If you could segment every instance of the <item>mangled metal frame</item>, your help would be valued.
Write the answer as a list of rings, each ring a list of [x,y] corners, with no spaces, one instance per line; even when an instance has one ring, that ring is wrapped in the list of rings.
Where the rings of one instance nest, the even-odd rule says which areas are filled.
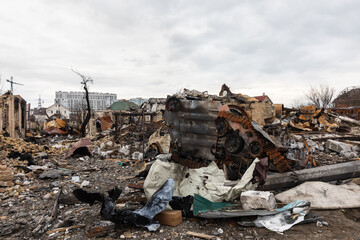
[[[291,169],[292,161],[286,158],[286,150],[276,145],[267,133],[263,131],[260,125],[253,121],[251,117],[244,109],[241,105],[246,101],[242,97],[240,102],[233,94],[228,97],[205,97],[189,96],[181,97],[173,96],[168,98],[166,104],[166,108],[164,117],[172,139],[171,145],[172,159],[176,162],[191,168],[197,168],[207,166],[210,161],[214,161],[225,170],[228,179],[235,179],[240,178],[255,158],[267,158],[270,166],[280,172],[284,172]]]

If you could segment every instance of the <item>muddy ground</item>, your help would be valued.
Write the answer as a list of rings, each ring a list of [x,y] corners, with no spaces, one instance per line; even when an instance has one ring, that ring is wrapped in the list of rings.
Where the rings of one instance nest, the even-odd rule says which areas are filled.
[[[32,173],[16,173],[16,183],[11,192],[0,193],[0,239],[85,239],[98,237],[108,239],[128,238],[137,239],[197,239],[186,234],[187,231],[202,233],[216,236],[222,239],[349,239],[360,239],[360,209],[321,211],[311,210],[309,214],[320,216],[330,225],[326,226],[319,226],[315,223],[296,225],[282,235],[270,231],[264,228],[248,227],[241,227],[237,223],[240,219],[232,219],[210,220],[194,218],[184,220],[179,226],[173,227],[163,225],[155,232],[150,232],[143,228],[130,228],[126,226],[117,226],[112,229],[112,224],[100,218],[100,204],[89,205],[76,201],[71,192],[87,180],[89,184],[83,188],[92,191],[104,192],[117,186],[123,190],[120,199],[134,198],[126,204],[141,207],[140,203],[136,203],[136,199],[140,200],[144,195],[141,189],[128,188],[128,184],[141,184],[143,179],[134,176],[134,168],[132,162],[116,160],[107,160],[96,157],[63,159],[59,157],[56,162],[49,159],[43,159],[41,165],[48,163],[48,168],[72,171],[69,175],[51,179],[39,179],[39,175]],[[110,225],[104,233],[96,235],[91,233],[95,227]],[[54,212],[54,206],[57,198],[59,202],[58,210]],[[62,228],[62,231],[52,232],[51,230]],[[61,195],[58,199],[59,193],[61,189]]]

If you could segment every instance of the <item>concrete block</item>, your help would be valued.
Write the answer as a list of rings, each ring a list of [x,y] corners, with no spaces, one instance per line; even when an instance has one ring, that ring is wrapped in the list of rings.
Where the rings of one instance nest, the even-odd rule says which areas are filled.
[[[351,145],[341,142],[333,140],[327,140],[326,144],[326,148],[328,149],[339,153],[343,151],[344,152],[350,152],[352,147]]]
[[[47,158],[48,156],[49,155],[45,152],[42,152],[38,153],[37,157],[42,158]]]
[[[159,221],[160,224],[164,225],[175,226],[173,227],[177,226],[182,223],[182,214],[181,210],[169,210],[167,209],[158,214],[154,217],[154,220]]]
[[[298,142],[297,145],[299,149],[303,149],[305,147],[303,142]]]
[[[355,152],[360,152],[360,145],[356,146],[355,144],[353,147],[352,145],[352,151]]]
[[[137,160],[143,160],[143,154],[139,152],[134,152],[132,155],[132,159]]]
[[[276,207],[276,201],[273,193],[264,191],[247,191],[242,193],[240,198],[242,206],[244,210],[259,209],[265,209],[269,210],[277,208]]]
[[[348,158],[357,158],[358,156],[356,152],[341,151],[340,156]]]

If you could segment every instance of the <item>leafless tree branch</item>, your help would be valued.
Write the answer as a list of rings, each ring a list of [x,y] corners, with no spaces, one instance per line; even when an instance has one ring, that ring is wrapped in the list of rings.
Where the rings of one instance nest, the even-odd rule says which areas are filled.
[[[81,129],[80,130],[82,137],[85,137],[86,133],[86,127],[91,117],[91,109],[89,97],[88,86],[87,84],[90,82],[91,83],[93,83],[93,81],[90,76],[86,76],[71,68],[71,70],[79,76],[82,80],[81,84],[82,84],[85,91],[85,95],[87,106],[87,113],[85,118],[81,125]]]
[[[319,89],[312,87],[311,88],[309,92],[305,94],[306,98],[313,104],[317,107],[320,108],[324,108],[324,109],[332,107],[332,102],[334,97],[335,91],[335,89],[330,87],[327,85],[320,85]]]

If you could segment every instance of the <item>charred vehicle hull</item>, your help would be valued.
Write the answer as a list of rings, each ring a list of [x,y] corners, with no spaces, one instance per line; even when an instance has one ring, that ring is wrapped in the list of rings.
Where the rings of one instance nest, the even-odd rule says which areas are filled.
[[[267,157],[268,165],[282,173],[291,169],[292,161],[286,158],[286,150],[276,145],[276,144],[267,133],[263,131],[260,125],[256,123],[240,104],[221,97],[211,98],[183,97],[172,96],[168,98],[164,117],[172,139],[171,144],[172,159],[176,162],[191,168],[197,168],[207,166],[210,161],[216,161],[219,167],[224,169],[229,179],[239,179],[256,157],[262,159]]]

